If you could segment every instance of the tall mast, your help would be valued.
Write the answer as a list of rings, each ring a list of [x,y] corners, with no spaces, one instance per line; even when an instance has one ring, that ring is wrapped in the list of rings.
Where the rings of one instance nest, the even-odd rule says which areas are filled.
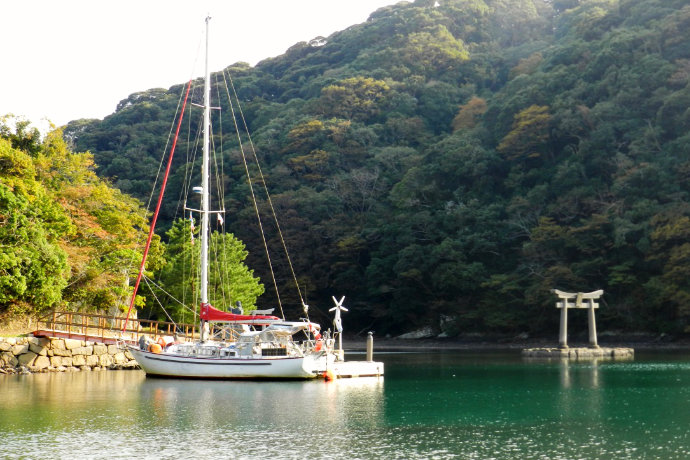
[[[201,258],[200,263],[201,269],[200,290],[201,306],[208,304],[208,271],[209,221],[210,200],[209,195],[209,174],[210,120],[210,75],[208,63],[209,49],[209,22],[211,18],[207,16],[206,21],[206,44],[205,63],[204,110],[203,147],[202,176],[201,230]],[[201,340],[205,339],[204,323],[202,320],[201,329]]]

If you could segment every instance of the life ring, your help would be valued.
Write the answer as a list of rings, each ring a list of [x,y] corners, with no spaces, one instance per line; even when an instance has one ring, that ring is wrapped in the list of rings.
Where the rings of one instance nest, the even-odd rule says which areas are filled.
[[[156,343],[160,345],[162,349],[166,349],[167,347],[171,345],[175,342],[173,337],[169,336],[162,336],[160,337],[159,337]]]
[[[149,346],[149,351],[153,353],[158,354],[162,352],[162,348],[160,344],[158,343],[151,343]]]
[[[314,349],[314,351],[320,351],[322,348],[322,344],[323,346],[322,340],[318,339],[316,342]]]

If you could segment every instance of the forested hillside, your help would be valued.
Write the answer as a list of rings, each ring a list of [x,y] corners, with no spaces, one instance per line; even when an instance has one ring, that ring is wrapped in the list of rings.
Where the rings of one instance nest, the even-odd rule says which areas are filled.
[[[558,318],[550,288],[575,291],[606,290],[598,316],[599,328],[611,330],[688,333],[690,315],[690,81],[690,4],[684,0],[419,0],[377,10],[365,23],[291,47],[284,55],[251,66],[237,62],[227,69],[243,102],[243,109],[279,213],[296,270],[307,290],[307,301],[323,313],[330,305],[330,295],[347,295],[349,331],[372,329],[393,334],[428,325],[443,332],[554,333]],[[64,134],[77,151],[92,151],[99,173],[125,193],[147,199],[180,94],[181,86],[137,92],[121,102],[116,112],[103,120],[80,120],[69,123]],[[246,187],[237,164],[238,179],[228,178],[228,224],[250,249],[249,265],[267,279]],[[225,109],[215,123],[223,125],[227,162],[237,161],[231,114]],[[165,209],[167,222],[180,213],[172,193]],[[172,184],[181,182],[181,162]],[[271,305],[269,293],[258,304]]]
[[[146,213],[135,199],[124,194],[96,175],[92,154],[72,152],[65,143],[60,130],[55,130],[42,139],[38,131],[23,120],[0,119],[0,320],[26,315],[31,316],[62,308],[85,311],[116,312],[128,303],[130,292],[129,277],[136,274],[136,260],[141,260],[141,242],[147,228]],[[154,269],[162,263],[160,238],[155,240],[148,268]]]

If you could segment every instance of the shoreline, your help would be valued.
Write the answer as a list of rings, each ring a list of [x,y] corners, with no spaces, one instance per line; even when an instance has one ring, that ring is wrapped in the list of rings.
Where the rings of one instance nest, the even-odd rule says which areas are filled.
[[[438,337],[406,338],[392,337],[379,337],[374,335],[374,351],[400,351],[449,350],[483,352],[503,352],[533,348],[558,348],[558,341],[556,337],[539,337],[529,338],[521,336],[511,336],[472,334],[450,338]],[[626,347],[645,352],[662,351],[690,351],[690,337],[677,338],[663,334],[657,335],[638,333],[640,334],[606,334],[599,337],[598,344],[602,347]],[[347,350],[360,351],[366,350],[367,336],[350,336],[344,335],[343,340],[343,348]],[[0,330],[0,340],[13,337],[17,338],[30,336],[33,331],[23,327],[10,327],[6,324]],[[569,341],[569,348],[588,348],[587,338],[577,337]]]
[[[559,348],[557,339],[509,340],[496,339],[492,340],[485,339],[431,338],[409,339],[387,338],[374,338],[373,348],[374,352],[397,351],[421,351],[430,350],[443,351],[496,352],[520,351],[528,348],[551,347]],[[676,340],[634,340],[630,338],[622,338],[618,340],[608,338],[599,341],[599,346],[608,348],[625,347],[644,352],[665,351],[690,351],[690,340],[686,339]],[[366,338],[356,337],[343,337],[343,349],[357,351],[366,350]],[[589,346],[587,342],[577,340],[569,343],[569,348],[585,348]]]

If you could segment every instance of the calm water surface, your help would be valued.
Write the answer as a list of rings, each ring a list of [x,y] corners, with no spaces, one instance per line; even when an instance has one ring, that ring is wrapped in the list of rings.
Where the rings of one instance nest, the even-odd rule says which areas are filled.
[[[306,382],[236,382],[147,379],[140,371],[128,371],[0,376],[0,458],[273,458],[343,458],[354,459],[477,458],[587,459],[604,458],[690,458],[690,355],[638,356],[635,361],[574,363],[523,360],[515,353],[505,355],[440,352],[420,354],[400,353],[378,353],[376,358],[386,363],[386,378]],[[365,359],[351,353],[349,359]]]

